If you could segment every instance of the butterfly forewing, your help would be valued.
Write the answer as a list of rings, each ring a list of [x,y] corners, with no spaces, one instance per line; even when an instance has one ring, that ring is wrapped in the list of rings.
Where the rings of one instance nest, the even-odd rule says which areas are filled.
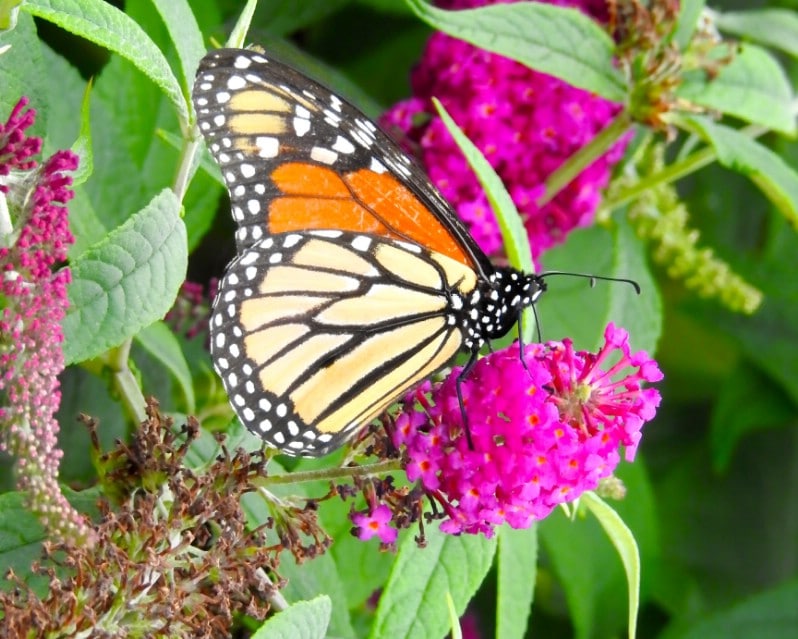
[[[201,62],[193,92],[199,125],[220,168],[230,193],[233,215],[239,226],[237,241],[241,250],[268,234],[334,228],[411,241],[449,256],[473,268],[483,277],[493,269],[454,213],[421,168],[360,111],[324,87],[268,55],[249,50],[223,49],[209,53]]]

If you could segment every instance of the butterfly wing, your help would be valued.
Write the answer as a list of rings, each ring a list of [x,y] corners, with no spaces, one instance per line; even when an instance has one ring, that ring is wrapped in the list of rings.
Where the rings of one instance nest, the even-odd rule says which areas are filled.
[[[473,271],[446,256],[419,250],[418,246],[367,235],[340,232],[312,231],[274,235],[249,246],[230,266],[222,282],[211,323],[211,349],[218,372],[244,425],[273,445],[292,455],[318,456],[336,448],[359,427],[368,423],[404,392],[445,365],[462,346],[462,333],[452,313],[453,299],[475,284]]]
[[[321,85],[269,55],[250,50],[222,49],[210,53],[201,61],[193,92],[199,127],[220,167],[230,193],[233,216],[238,224],[237,241],[240,250],[268,234],[334,228],[410,241],[462,262],[486,278],[494,268],[420,166],[408,156],[362,112]]]
[[[368,423],[411,387],[449,362],[464,343],[472,347],[470,299],[493,268],[420,167],[356,108],[295,70],[256,51],[225,49],[210,53],[201,61],[194,89],[198,123],[229,189],[239,252],[222,281],[211,321],[211,348],[215,365],[241,422],[272,445],[291,455],[319,456],[337,447],[359,427]]]

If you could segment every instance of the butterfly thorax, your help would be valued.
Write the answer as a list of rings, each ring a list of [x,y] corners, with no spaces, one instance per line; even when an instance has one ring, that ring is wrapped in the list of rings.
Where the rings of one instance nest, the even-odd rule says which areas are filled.
[[[497,268],[488,280],[481,281],[469,300],[467,308],[463,309],[465,316],[469,319],[464,346],[469,350],[477,350],[485,343],[503,337],[517,324],[521,313],[525,308],[532,306],[546,289],[545,281],[539,275],[526,274],[511,267]]]

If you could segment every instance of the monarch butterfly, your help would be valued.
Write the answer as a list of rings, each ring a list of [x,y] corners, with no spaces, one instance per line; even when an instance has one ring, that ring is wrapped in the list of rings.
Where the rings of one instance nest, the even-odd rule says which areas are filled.
[[[221,281],[210,323],[211,355],[235,411],[245,427],[288,455],[321,456],[336,448],[413,386],[445,366],[463,349],[474,363],[483,344],[504,335],[516,324],[523,309],[533,304],[546,289],[542,276],[493,266],[420,167],[353,105],[299,72],[255,50],[223,49],[210,52],[200,63],[193,91],[199,128],[220,168],[230,196],[238,253]]]

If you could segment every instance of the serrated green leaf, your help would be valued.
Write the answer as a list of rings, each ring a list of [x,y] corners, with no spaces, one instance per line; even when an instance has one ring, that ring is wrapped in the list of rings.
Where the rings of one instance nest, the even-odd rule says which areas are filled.
[[[790,82],[781,66],[767,51],[753,44],[745,44],[728,66],[724,66],[716,76],[709,79],[704,72],[695,72],[685,76],[685,82],[677,91],[677,96],[701,106],[717,110],[789,135],[795,132],[795,116],[792,109],[792,91]]]
[[[538,548],[537,525],[525,530],[515,530],[505,526],[500,531],[498,544],[496,625],[496,639],[521,639],[526,636],[526,630],[533,601],[537,570]]]
[[[136,336],[136,340],[147,352],[161,363],[168,369],[180,386],[183,392],[186,404],[186,412],[190,414],[196,410],[192,376],[178,340],[165,323],[160,321],[156,321],[139,332]]]
[[[462,615],[466,606],[489,570],[496,548],[496,539],[488,540],[481,536],[466,535],[458,536],[447,535],[432,527],[426,530],[427,546],[420,550],[412,536],[407,536],[400,545],[391,575],[382,594],[370,635],[372,639],[387,637],[394,639],[407,639],[421,637],[443,637],[448,630],[446,592],[451,593],[458,615]]]
[[[199,61],[204,56],[206,49],[202,34],[190,6],[186,0],[152,0],[154,6],[160,15],[169,33],[172,43],[176,50],[179,58],[184,81],[185,93],[189,93]]]
[[[587,492],[582,495],[581,501],[593,514],[600,523],[620,556],[627,577],[629,606],[628,635],[630,639],[635,639],[636,633],[637,617],[640,601],[640,579],[641,567],[640,556],[637,544],[631,531],[616,512],[593,492]]]
[[[648,267],[645,247],[623,220],[618,220],[612,230],[594,227],[572,231],[564,244],[549,250],[542,257],[543,271],[552,270],[631,279],[637,282],[642,292],[638,296],[631,285],[623,283],[599,281],[592,288],[586,279],[564,275],[547,279],[548,291],[536,307],[544,340],[559,340],[565,337],[571,338],[578,349],[593,350],[601,344],[605,327],[611,321],[629,331],[634,350],[654,351],[662,329],[661,302],[657,285]]]
[[[688,126],[714,147],[721,165],[749,177],[785,216],[794,227],[798,226],[798,173],[775,153],[739,131],[703,117],[691,117],[684,120]]]
[[[129,60],[161,89],[173,104],[181,120],[187,123],[189,110],[187,99],[163,54],[139,25],[120,10],[103,0],[28,0],[23,6],[24,10],[32,15],[49,21],[68,31],[106,48]]]
[[[614,43],[607,33],[593,20],[577,10],[538,3],[501,4],[456,11],[443,11],[421,0],[405,0],[419,18],[434,28],[482,48],[518,61],[533,69],[555,76],[576,87],[590,91],[612,101],[623,101],[627,93],[623,78],[613,63]]]
[[[764,45],[781,50],[794,57],[798,57],[798,14],[793,10],[777,8],[765,8],[740,11],[734,11],[717,14],[715,18],[715,24],[720,30],[750,39]]]
[[[252,635],[252,639],[325,639],[331,615],[332,603],[329,597],[322,595],[308,601],[298,602],[279,612],[267,621]]]
[[[95,357],[133,336],[146,326],[163,317],[172,305],[186,272],[187,260],[185,225],[179,215],[180,206],[172,192],[164,189],[144,208],[75,260],[71,266],[72,280],[69,289],[69,307],[63,323],[65,338],[64,353],[67,364]]]

